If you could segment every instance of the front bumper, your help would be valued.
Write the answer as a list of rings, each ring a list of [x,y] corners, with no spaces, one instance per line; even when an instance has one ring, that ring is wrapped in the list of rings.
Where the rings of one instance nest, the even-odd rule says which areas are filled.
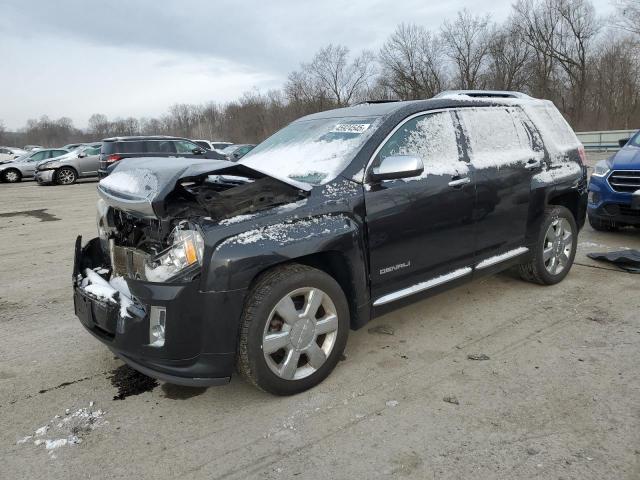
[[[51,169],[52,170],[40,170],[36,171],[34,178],[39,184],[47,184],[54,183],[55,170]]]
[[[591,176],[589,185],[590,199],[587,208],[587,212],[590,218],[613,224],[622,225],[640,225],[640,202],[638,202],[638,195],[624,192],[617,192],[612,190],[605,178]]]
[[[87,330],[130,366],[144,374],[171,383],[190,386],[208,386],[226,384],[229,380],[235,366],[237,332],[245,291],[215,292],[199,292],[199,278],[188,284],[158,283],[126,279],[136,306],[128,308],[128,315],[122,316],[120,305],[114,301],[102,300],[85,291],[80,284],[85,268],[110,267],[102,251],[98,237],[92,240],[82,249],[79,236],[76,245],[73,280],[74,306],[76,315]],[[166,308],[165,343],[159,347],[151,344],[149,331],[150,317],[149,313],[152,306]]]

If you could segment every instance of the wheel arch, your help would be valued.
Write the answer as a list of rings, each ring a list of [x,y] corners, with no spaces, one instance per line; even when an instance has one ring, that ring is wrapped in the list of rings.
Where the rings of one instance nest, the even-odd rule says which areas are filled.
[[[67,168],[74,171],[74,172],[76,176],[76,180],[81,177],[80,176],[78,170],[74,166],[70,165],[64,165],[55,169],[54,177],[56,178],[56,183],[57,181],[57,176],[60,170]]]

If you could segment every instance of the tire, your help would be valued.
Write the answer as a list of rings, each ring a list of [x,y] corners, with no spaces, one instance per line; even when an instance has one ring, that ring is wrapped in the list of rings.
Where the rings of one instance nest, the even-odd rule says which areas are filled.
[[[606,232],[607,231],[613,231],[617,230],[617,226],[609,222],[603,221],[599,219],[588,216],[589,223],[594,230]]]
[[[75,183],[78,177],[77,173],[74,168],[68,167],[61,167],[56,171],[55,176],[55,180],[58,185],[70,185]]]
[[[2,179],[4,182],[11,183],[16,183],[21,181],[22,179],[22,173],[18,170],[13,168],[5,170],[2,174]]]
[[[545,213],[531,259],[528,263],[519,265],[519,273],[524,280],[544,285],[550,285],[557,284],[565,278],[571,268],[575,258],[577,243],[578,228],[572,213],[566,208],[562,206],[550,206],[545,209]],[[555,236],[560,230],[560,236]]]
[[[336,366],[345,348],[350,324],[348,303],[340,285],[329,275],[319,270],[299,264],[291,264],[275,268],[261,275],[249,293],[245,304],[240,327],[237,357],[237,370],[250,382],[262,390],[277,395],[291,395],[310,389],[324,380]],[[315,311],[315,315],[303,316],[303,309],[308,306]]]

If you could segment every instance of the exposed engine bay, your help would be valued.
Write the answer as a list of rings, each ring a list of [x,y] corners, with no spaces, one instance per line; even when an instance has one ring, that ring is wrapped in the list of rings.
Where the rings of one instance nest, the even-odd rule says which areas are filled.
[[[200,227],[203,222],[217,222],[240,215],[250,214],[298,201],[306,196],[305,192],[279,180],[266,176],[255,178],[234,175],[209,174],[179,180],[172,191],[164,197],[161,217],[151,218],[122,210],[110,205],[102,199],[98,203],[98,228],[104,251],[110,258],[114,275],[153,281],[163,281],[172,276],[173,269],[168,267],[179,266],[173,270],[184,272],[201,263],[204,243]]]

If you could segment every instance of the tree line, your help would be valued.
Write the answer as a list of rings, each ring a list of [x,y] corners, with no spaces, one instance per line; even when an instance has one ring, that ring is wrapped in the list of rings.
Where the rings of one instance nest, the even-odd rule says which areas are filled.
[[[616,15],[609,19],[599,18],[590,0],[517,0],[513,5],[508,19],[501,23],[493,22],[489,17],[462,10],[453,19],[444,21],[438,30],[430,30],[418,24],[400,24],[386,40],[378,52],[366,51],[352,53],[347,46],[330,44],[320,49],[311,60],[289,74],[283,88],[266,92],[252,91],[229,103],[175,104],[160,118],[108,118],[102,114],[91,115],[86,130],[76,129],[69,118],[51,119],[46,116],[28,121],[26,126],[17,132],[6,132],[0,121],[0,143],[58,145],[78,141],[99,140],[110,136],[160,134],[197,138],[257,143],[296,118],[307,114],[369,100],[393,99],[404,100],[429,98],[446,89],[486,89],[522,91],[535,97],[553,100],[576,131],[640,128],[640,0],[616,0]]]

